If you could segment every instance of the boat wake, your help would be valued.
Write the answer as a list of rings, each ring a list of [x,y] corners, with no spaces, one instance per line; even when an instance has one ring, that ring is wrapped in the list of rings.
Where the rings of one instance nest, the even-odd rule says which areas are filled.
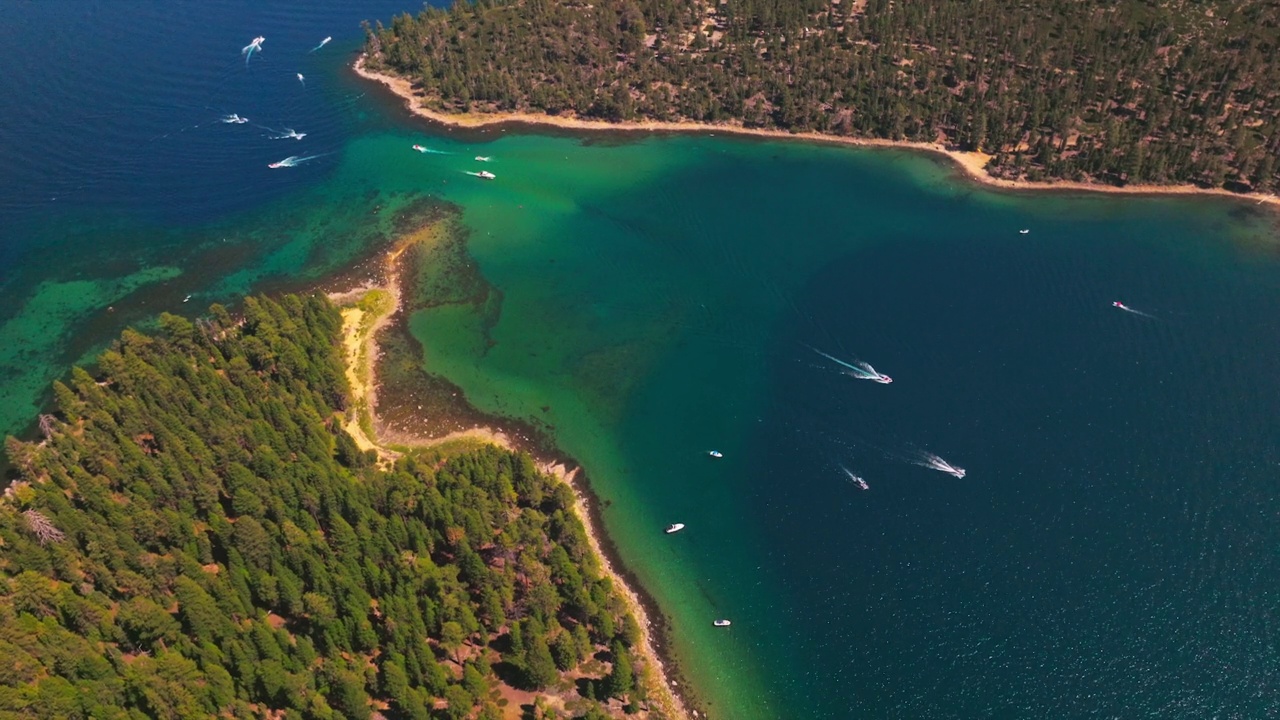
[[[853,364],[842,360],[811,346],[806,346],[816,353],[842,366],[846,374],[858,379],[871,380],[883,384],[891,383],[892,379],[876,370],[869,363],[855,360]]]
[[[332,37],[326,37],[315,47],[310,50],[309,52],[313,53],[317,51],[322,48],[332,40]]]
[[[291,139],[302,140],[308,133],[301,133],[291,128],[285,128],[282,130],[277,130],[270,128],[265,128],[274,134],[267,137],[270,139]]]
[[[840,467],[848,477],[849,481],[860,489],[863,490],[869,490],[869,484],[862,478],[854,473],[842,464]]]
[[[920,450],[918,457],[913,462],[918,465],[950,474],[957,478],[963,478],[966,474],[965,470],[951,464],[937,455]]]
[[[290,156],[280,161],[268,164],[268,167],[274,169],[279,168],[294,167],[302,163],[323,156],[321,155],[313,155],[311,156]]]
[[[1154,319],[1155,316],[1128,306],[1121,302],[1117,301],[1113,301],[1112,306],[1126,312],[1148,318]]]
[[[254,52],[262,52],[262,44],[266,39],[262,36],[258,36],[253,39],[250,44],[242,48],[242,53],[245,57],[245,63],[247,68],[250,59]]]
[[[427,154],[450,155],[454,153],[444,151],[434,150],[421,145],[412,145],[414,150],[420,153]]]
[[[231,124],[244,124],[250,121],[246,118],[242,118],[237,114],[233,113],[220,118],[221,122]]]

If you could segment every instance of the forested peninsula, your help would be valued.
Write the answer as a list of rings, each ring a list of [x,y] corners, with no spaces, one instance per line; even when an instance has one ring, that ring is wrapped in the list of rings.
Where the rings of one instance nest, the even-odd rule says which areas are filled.
[[[880,0],[481,0],[394,18],[389,27],[367,27],[364,68],[410,80],[428,108],[440,114],[524,114],[604,120],[624,125],[648,121],[702,124],[920,143],[990,155],[984,170],[999,181],[1062,181],[1103,185],[1188,185],[1245,192],[1274,192],[1280,184],[1280,19],[1280,5],[1262,0],[1083,0],[941,0],[935,3]]]
[[[0,502],[0,718],[384,718],[443,719],[665,717],[646,697],[644,659],[634,650],[643,633],[593,551],[566,484],[541,472],[529,456],[493,446],[407,452],[390,461],[358,446],[342,427],[350,398],[339,342],[343,319],[324,296],[247,299],[239,318],[217,305],[198,322],[163,314],[156,335],[127,331],[90,372],[79,368],[55,388],[56,412],[41,417],[39,441],[7,440],[16,475]]]

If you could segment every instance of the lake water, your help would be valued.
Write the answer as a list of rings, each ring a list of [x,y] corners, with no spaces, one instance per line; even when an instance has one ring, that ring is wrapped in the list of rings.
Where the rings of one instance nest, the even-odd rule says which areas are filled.
[[[410,121],[394,102],[345,73],[363,18],[387,18],[402,6],[382,3],[293,3],[264,10],[249,2],[179,3],[165,10],[109,2],[18,4],[0,33],[0,62],[24,70],[1,77],[0,166],[17,169],[0,176],[0,419],[9,433],[29,425],[49,381],[128,322],[196,308],[255,289],[304,284],[387,244],[399,215],[435,198],[458,206],[479,271],[501,302],[449,304],[411,317],[427,369],[454,381],[481,410],[552,426],[557,443],[586,467],[621,555],[670,619],[673,652],[714,718],[1263,717],[1276,714],[1280,559],[1280,374],[1280,248],[1273,218],[1247,205],[1209,200],[1005,195],[977,189],[921,155],[713,137],[578,138],[496,130],[459,137]],[[854,378],[830,358],[868,362],[895,380],[887,385]],[[963,480],[917,464],[928,452],[968,470]],[[492,156],[492,183],[469,177],[475,155]],[[257,34],[268,38],[246,69],[238,50]],[[288,170],[264,167],[288,155],[321,155]],[[302,141],[270,138],[286,126],[308,133]],[[253,121],[240,126],[216,121],[232,111]]]

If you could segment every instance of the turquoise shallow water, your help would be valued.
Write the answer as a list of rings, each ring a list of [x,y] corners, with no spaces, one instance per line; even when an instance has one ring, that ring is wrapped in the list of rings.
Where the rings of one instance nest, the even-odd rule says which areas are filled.
[[[304,284],[386,244],[401,218],[434,199],[458,206],[479,271],[496,291],[484,306],[449,305],[413,315],[411,326],[426,348],[423,367],[458,384],[481,410],[553,426],[557,443],[586,467],[621,555],[669,617],[673,652],[715,718],[1262,717],[1275,713],[1276,603],[1280,382],[1275,373],[1280,264],[1274,221],[1246,205],[1200,200],[1004,195],[958,183],[949,169],[918,155],[713,137],[580,138],[496,131],[466,135],[430,131],[341,71],[363,17],[400,10],[328,4],[262,10],[230,1],[195,5],[158,47],[135,42],[162,20],[148,11],[106,12],[118,4],[29,4],[1,30],[0,59],[32,67],[0,81],[5,106],[22,109],[0,125],[0,160],[23,171],[0,178],[0,288],[0,421],[7,432],[29,424],[48,381],[127,323],[268,287]],[[327,155],[285,172],[264,168],[288,153],[261,128],[204,124],[226,111],[310,133],[292,147]],[[30,48],[29,31],[52,20],[83,53],[63,61]],[[855,380],[812,349],[873,364],[896,380],[890,386]],[[911,463],[932,451],[969,471],[962,481]],[[255,34],[268,35],[263,61],[244,70],[238,48]],[[84,116],[63,112],[69,97],[96,92]],[[331,56],[305,54],[324,35],[335,35]],[[491,155],[492,183],[466,176]],[[73,131],[87,121],[100,131],[92,143]],[[134,47],[132,65],[119,58],[113,42]],[[867,492],[848,482],[845,468],[867,479]],[[677,520],[689,527],[674,537],[660,531]],[[1152,315],[1122,313],[1113,299]],[[412,153],[419,142],[441,154]]]

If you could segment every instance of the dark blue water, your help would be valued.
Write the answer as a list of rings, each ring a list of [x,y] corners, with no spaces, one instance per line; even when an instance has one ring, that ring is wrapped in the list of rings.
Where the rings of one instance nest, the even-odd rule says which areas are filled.
[[[0,98],[6,110],[0,126],[0,159],[7,171],[0,178],[0,210],[7,221],[67,205],[102,207],[110,212],[143,212],[188,222],[255,205],[292,190],[300,178],[266,174],[264,164],[304,148],[310,153],[335,151],[352,131],[354,118],[345,111],[343,100],[366,90],[336,76],[335,71],[362,41],[361,20],[385,18],[404,9],[404,3],[392,1],[355,3],[340,1],[262,3],[228,0],[152,3],[50,0],[8,4],[0,31],[0,62],[8,70],[0,80]],[[262,127],[293,126],[308,134],[304,142],[270,140]],[[245,64],[240,49],[257,35],[265,35],[264,51]],[[216,120],[231,112],[252,119],[253,125],[225,125]],[[313,55],[307,52],[327,35],[334,41]],[[304,88],[295,74],[315,75]]]
[[[977,717],[1262,718],[1280,714],[1278,638],[1280,561],[1280,373],[1280,326],[1273,311],[1280,299],[1273,247],[1229,247],[1207,227],[1164,228],[1108,216],[1106,223],[1070,223],[1071,232],[937,240],[903,238],[851,256],[812,279],[799,306],[816,314],[780,327],[773,366],[772,407],[755,439],[764,471],[754,479],[755,522],[765,544],[781,549],[789,620],[804,629],[791,662],[807,668],[788,690],[799,696],[825,684],[835,691],[814,704],[819,717],[973,718]],[[888,386],[856,381],[809,363],[801,342],[864,355],[896,380]],[[968,469],[964,480],[910,464],[922,449]],[[839,464],[854,470],[871,484],[865,493],[845,482]],[[1149,319],[1111,308],[1113,298],[1150,312]],[[1163,245],[1177,232],[1179,248]]]

